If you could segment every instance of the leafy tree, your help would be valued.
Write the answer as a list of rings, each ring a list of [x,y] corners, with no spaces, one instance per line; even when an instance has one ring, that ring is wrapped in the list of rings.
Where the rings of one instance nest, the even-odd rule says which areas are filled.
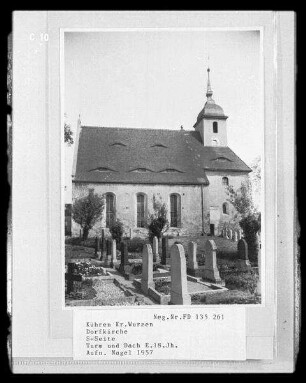
[[[252,171],[249,176],[250,177],[250,181],[252,185],[252,190],[254,205],[258,208],[259,208],[261,201],[261,156],[256,156],[258,157],[254,158],[250,165]]]
[[[252,189],[252,185],[249,176],[246,181],[242,183],[241,187],[236,190],[229,184],[227,191],[229,196],[228,201],[234,206],[240,217],[239,224],[243,230],[245,239],[248,244],[249,253],[249,257],[251,261],[256,262],[258,254],[258,242],[256,234],[260,230],[261,226],[261,215],[254,206]]]
[[[255,209],[252,196],[252,187],[249,176],[246,181],[242,183],[241,187],[236,190],[230,184],[227,188],[228,196],[229,196],[228,201],[235,207],[236,211],[240,214],[241,218],[243,218],[255,212]]]
[[[153,213],[149,215],[147,226],[149,231],[149,237],[150,241],[152,241],[154,236],[158,237],[156,238],[161,238],[162,234],[168,229],[169,225],[167,218],[167,208],[165,204],[160,201],[159,202],[156,198],[154,194],[153,197]]]
[[[240,221],[240,225],[244,232],[244,237],[246,241],[248,244],[248,253],[250,261],[255,262],[256,264],[258,256],[259,246],[256,234],[261,228],[261,215],[259,214],[251,214],[241,219],[243,220]]]
[[[74,142],[73,137],[73,133],[70,127],[71,126],[66,123],[64,123],[64,142],[68,144],[68,146],[71,146]]]
[[[90,191],[88,195],[82,198],[77,199],[74,203],[72,207],[72,216],[73,220],[81,226],[83,233],[83,240],[87,239],[90,230],[94,225],[101,217],[104,205],[104,201],[102,197]]]
[[[113,239],[115,239],[117,244],[119,244],[121,241],[123,234],[123,224],[118,218],[110,227],[109,229]]]

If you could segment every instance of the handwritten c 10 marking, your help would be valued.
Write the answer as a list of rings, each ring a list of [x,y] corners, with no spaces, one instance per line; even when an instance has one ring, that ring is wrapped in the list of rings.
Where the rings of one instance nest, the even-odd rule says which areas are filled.
[[[35,41],[37,39],[41,41],[47,42],[48,40],[49,42],[49,37],[48,33],[40,33],[40,34],[36,36],[35,33],[30,33],[29,38],[31,41]]]

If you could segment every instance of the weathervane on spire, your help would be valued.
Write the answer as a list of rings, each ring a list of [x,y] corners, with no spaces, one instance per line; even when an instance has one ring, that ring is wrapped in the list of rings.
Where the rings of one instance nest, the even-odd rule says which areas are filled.
[[[206,96],[208,100],[212,100],[212,98],[213,92],[211,88],[210,78],[210,74],[209,59],[209,55],[208,57],[208,64],[207,71],[208,75],[207,84],[207,91]]]

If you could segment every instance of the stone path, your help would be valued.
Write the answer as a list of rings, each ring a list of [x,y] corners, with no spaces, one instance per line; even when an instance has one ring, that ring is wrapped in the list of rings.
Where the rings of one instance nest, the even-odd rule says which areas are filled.
[[[113,299],[124,298],[125,296],[124,291],[114,284],[113,281],[94,280],[93,283],[93,288],[96,290],[97,294],[96,298],[99,299]]]
[[[110,272],[120,283],[120,284],[126,288],[127,288],[135,295],[139,298],[141,298],[144,302],[144,304],[151,305],[156,305],[156,302],[154,301],[150,298],[145,296],[134,286],[133,281],[126,280],[117,270],[110,268],[105,269]]]

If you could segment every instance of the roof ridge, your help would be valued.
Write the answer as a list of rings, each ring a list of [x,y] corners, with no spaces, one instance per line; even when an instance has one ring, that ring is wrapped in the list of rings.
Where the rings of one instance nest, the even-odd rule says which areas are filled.
[[[180,130],[171,129],[167,129],[161,128],[163,129],[145,128],[127,127],[114,127],[98,126],[94,126],[82,125],[82,128],[102,129],[116,129],[129,130],[133,130],[152,131],[168,131],[180,133],[183,131]],[[193,132],[195,130],[185,130],[184,128],[183,132]]]

